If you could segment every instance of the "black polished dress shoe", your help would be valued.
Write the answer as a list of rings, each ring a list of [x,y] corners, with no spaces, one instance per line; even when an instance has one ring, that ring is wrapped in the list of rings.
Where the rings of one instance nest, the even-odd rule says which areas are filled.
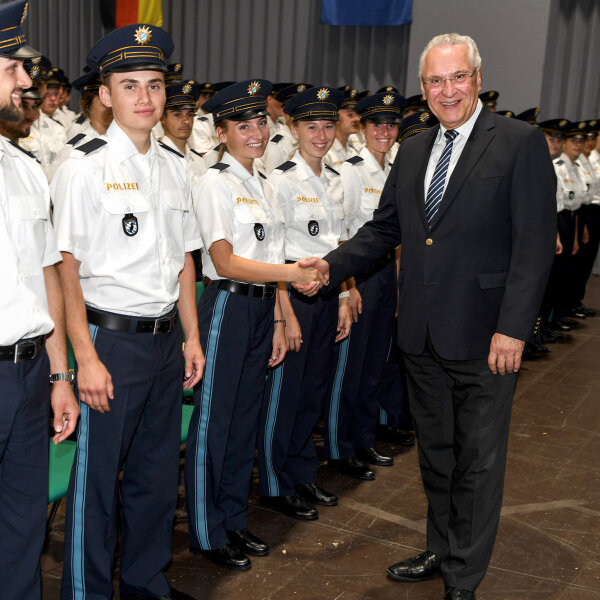
[[[596,311],[587,307],[582,303],[581,302],[577,308],[577,309],[588,317],[593,317],[596,315]]]
[[[522,360],[528,361],[529,360],[535,360],[541,358],[541,353],[536,350],[533,344],[526,342],[522,355]]]
[[[548,328],[541,331],[541,340],[543,344],[552,344],[556,343],[558,339],[562,338],[562,335],[558,334],[554,332]]]
[[[570,317],[577,319],[585,319],[586,315],[582,310],[577,307],[578,308],[572,308],[567,311],[567,316]]]
[[[409,582],[417,582],[429,580],[437,577],[441,575],[441,557],[430,551],[426,551],[416,556],[390,566],[387,570],[388,576],[396,581]]]
[[[311,483],[309,484],[304,484],[296,486],[297,494],[307,501],[313,504],[325,506],[336,506],[338,503],[338,499],[336,495],[325,490],[315,483]]]
[[[260,501],[262,505],[282,513],[287,516],[300,520],[310,521],[318,519],[318,511],[312,506],[296,495],[291,496],[260,496]]]
[[[453,587],[446,587],[445,595],[443,600],[476,600],[474,592],[467,590],[457,588]]]
[[[573,319],[564,316],[560,318],[559,317],[558,321],[565,325],[570,326],[568,327],[574,328],[579,327],[579,322]]]
[[[247,528],[241,530],[227,531],[227,535],[229,540],[232,545],[245,554],[249,554],[255,556],[265,556],[269,554],[269,546],[252,533]]]
[[[191,596],[173,588],[170,588],[170,591],[165,595],[158,597],[153,597],[141,596],[134,594],[121,593],[120,596],[121,600],[197,600]]]
[[[571,331],[572,328],[561,320],[559,319],[556,320],[549,323],[549,327],[554,331],[563,333]]]
[[[355,448],[355,452],[358,459],[377,466],[387,467],[392,466],[394,462],[392,457],[383,454],[379,452],[373,446],[368,448]]]
[[[409,431],[388,425],[377,425],[375,433],[378,440],[389,442],[401,446],[412,447],[415,443],[415,436]]]
[[[233,570],[245,571],[251,568],[251,561],[243,552],[233,545],[229,543],[219,548],[211,550],[204,550],[190,546],[190,552],[197,555],[204,556],[219,566],[225,568]]]
[[[356,479],[363,480],[375,480],[375,473],[366,465],[356,458],[350,458],[348,459],[328,459],[329,466],[344,474]]]

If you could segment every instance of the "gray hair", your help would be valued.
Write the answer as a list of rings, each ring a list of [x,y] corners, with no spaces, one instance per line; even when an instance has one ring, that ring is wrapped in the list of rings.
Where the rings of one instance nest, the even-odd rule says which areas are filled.
[[[453,33],[445,33],[437,36],[431,39],[424,49],[420,56],[419,65],[419,77],[422,77],[424,64],[427,53],[434,48],[444,46],[465,45],[468,50],[470,63],[474,69],[481,69],[481,58],[475,41],[470,36]]]

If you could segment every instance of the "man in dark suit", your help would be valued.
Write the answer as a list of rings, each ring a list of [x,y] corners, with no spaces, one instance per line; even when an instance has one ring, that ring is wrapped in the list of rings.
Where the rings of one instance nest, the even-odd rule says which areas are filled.
[[[401,242],[402,252],[399,280],[398,340],[406,367],[410,406],[418,439],[421,473],[429,504],[427,527],[427,552],[387,568],[390,578],[401,581],[420,581],[442,575],[446,585],[445,599],[472,599],[490,561],[500,513],[511,406],[525,340],[531,339],[556,244],[556,180],[542,132],[528,124],[494,115],[477,99],[481,88],[481,59],[472,38],[448,33],[431,40],[420,58],[421,88],[431,110],[441,124],[403,142],[373,218],[352,239],[321,260],[305,259],[306,266],[315,265],[328,276],[330,286],[362,272]]]

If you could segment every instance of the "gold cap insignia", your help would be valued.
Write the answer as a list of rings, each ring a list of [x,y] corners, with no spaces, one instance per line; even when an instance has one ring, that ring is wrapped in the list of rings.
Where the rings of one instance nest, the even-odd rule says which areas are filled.
[[[386,91],[390,92],[393,91],[393,87],[391,86],[387,86],[386,89]]]
[[[183,94],[187,94],[191,91],[192,87],[189,83],[187,83],[183,85],[182,90]]]
[[[182,67],[182,65],[178,63],[174,65],[174,72],[177,73],[181,71]]]
[[[394,99],[393,96],[388,94],[389,95],[384,96],[383,100],[382,101],[384,105],[388,106],[392,104]]]
[[[591,127],[595,127],[597,125],[597,121],[596,120],[592,120],[591,122],[590,120],[590,125]]]
[[[25,5],[23,14],[21,20],[20,24],[22,25],[26,18],[28,13],[28,7],[29,3],[28,1]]]
[[[40,57],[36,57],[32,59],[31,58],[31,62],[34,64],[37,64],[41,62],[41,55]]]
[[[420,115],[420,117],[419,117],[421,122],[425,122],[429,120],[430,116],[430,115],[427,111],[423,111]]]
[[[490,91],[489,93],[489,97],[492,99],[496,97],[496,92],[494,91]]]
[[[355,98],[358,92],[356,89],[352,89],[350,92],[350,98]]]
[[[586,127],[586,123],[585,122],[581,122],[578,124],[578,128],[580,129],[584,129]]]
[[[559,123],[559,127],[565,127],[567,124],[567,120],[561,120]]]
[[[302,92],[306,89],[306,85],[302,84],[301,84],[297,86],[297,91],[298,93]]]
[[[248,88],[248,94],[251,96],[255,95],[260,89],[260,85],[258,81],[254,81],[252,82],[251,82]]]
[[[38,77],[40,71],[40,67],[36,65],[35,65],[31,68],[30,73],[30,77],[33,79],[37,78],[37,75]]]
[[[317,95],[317,99],[321,101],[325,100],[329,97],[330,93],[326,88],[322,88],[318,90]]]
[[[151,29],[145,26],[140,26],[136,31],[134,36],[135,40],[138,44],[143,45],[147,44],[151,40],[152,34]]]
[[[506,112],[504,116],[508,118],[513,117],[513,113],[510,111],[506,111]]]
[[[536,118],[536,120],[539,113],[540,109],[539,108],[535,108],[534,113],[534,118]]]

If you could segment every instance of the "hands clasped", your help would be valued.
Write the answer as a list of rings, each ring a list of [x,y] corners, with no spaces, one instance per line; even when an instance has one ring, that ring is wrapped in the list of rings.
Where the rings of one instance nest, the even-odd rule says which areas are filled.
[[[329,265],[325,260],[315,257],[301,259],[294,264],[295,270],[294,276],[292,283],[294,288],[307,296],[315,296],[321,288],[329,283]]]

